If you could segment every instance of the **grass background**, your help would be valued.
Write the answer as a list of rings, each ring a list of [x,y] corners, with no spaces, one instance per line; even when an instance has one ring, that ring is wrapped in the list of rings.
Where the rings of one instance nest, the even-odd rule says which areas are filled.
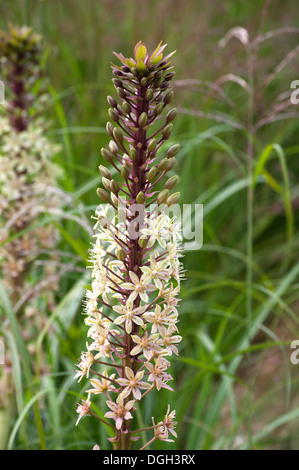
[[[183,203],[204,203],[204,242],[201,250],[186,252],[184,262],[188,278],[183,285],[179,328],[183,337],[178,358],[174,358],[172,368],[176,392],[151,393],[138,412],[139,427],[149,424],[152,416],[163,416],[169,403],[176,409],[179,423],[177,440],[173,445],[157,443],[155,448],[190,449],[272,448],[298,449],[299,411],[297,366],[290,363],[290,341],[299,338],[298,324],[299,274],[297,233],[299,197],[298,108],[290,103],[290,83],[299,78],[297,49],[299,25],[296,19],[296,1],[226,1],[166,0],[162,1],[60,0],[1,0],[0,5],[0,27],[5,30],[8,22],[31,25],[43,35],[47,53],[46,73],[48,77],[51,100],[46,112],[51,120],[50,137],[62,144],[63,151],[56,157],[65,175],[60,185],[72,196],[72,205],[65,204],[65,218],[55,221],[62,233],[61,250],[70,253],[74,270],[63,277],[55,311],[49,313],[49,321],[37,340],[37,351],[31,357],[26,351],[14,316],[3,291],[0,298],[12,328],[11,346],[14,352],[18,407],[18,418],[11,423],[9,448],[90,449],[96,442],[104,449],[111,445],[104,439],[108,432],[92,418],[85,418],[75,428],[77,400],[84,395],[87,383],[73,381],[74,366],[86,341],[86,330],[81,313],[82,298],[88,278],[85,268],[90,238],[87,228],[71,220],[72,216],[85,213],[89,228],[93,225],[89,218],[98,201],[95,191],[100,182],[98,165],[103,163],[98,150],[109,142],[104,128],[108,117],[106,95],[113,93],[110,68],[113,50],[131,55],[135,43],[141,39],[152,49],[161,40],[168,43],[168,51],[175,50],[175,105],[179,110],[170,144],[180,142],[181,147],[175,172],[181,176],[179,187]],[[247,28],[250,43],[247,47],[234,37],[222,49],[218,43],[232,27]],[[42,348],[46,348],[49,374],[33,373],[30,364],[37,361]],[[270,36],[255,48],[254,38],[270,32]],[[37,404],[41,418],[37,426],[34,416]]]

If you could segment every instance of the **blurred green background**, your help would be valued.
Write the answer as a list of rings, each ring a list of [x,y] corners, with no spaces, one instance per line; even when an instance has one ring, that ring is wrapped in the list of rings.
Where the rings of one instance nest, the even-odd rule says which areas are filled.
[[[84,213],[91,228],[91,215],[97,203],[96,189],[100,182],[98,167],[102,162],[99,149],[108,143],[105,127],[108,117],[106,96],[113,93],[110,66],[114,50],[130,56],[136,42],[142,39],[151,50],[161,41],[168,44],[167,51],[177,50],[173,60],[176,73],[174,84],[175,104],[179,111],[171,138],[171,144],[179,142],[181,147],[175,172],[181,176],[179,187],[182,203],[202,203],[204,207],[204,243],[201,249],[184,253],[187,280],[183,283],[179,330],[183,337],[179,357],[173,359],[175,393],[165,391],[150,394],[138,412],[139,428],[149,424],[152,416],[164,415],[168,403],[178,411],[178,440],[173,444],[157,443],[155,448],[192,449],[299,449],[299,416],[298,383],[299,366],[290,362],[290,342],[299,338],[298,317],[299,294],[298,235],[297,231],[299,199],[299,107],[290,103],[291,82],[299,78],[299,28],[296,1],[251,1],[141,0],[137,1],[85,0],[1,0],[0,5],[0,28],[7,29],[7,23],[32,25],[44,37],[46,68],[51,99],[45,114],[52,120],[48,135],[63,146],[56,160],[65,171],[61,186],[72,195],[73,205],[65,208],[65,218],[58,222],[64,230],[60,250],[73,253],[74,270],[62,279],[57,308],[38,340],[48,352],[49,374],[35,378],[36,392],[45,398],[41,403],[42,429],[48,449],[90,449],[96,443],[103,449],[109,448],[105,429],[91,418],[85,418],[75,427],[77,402],[88,385],[83,381],[78,384],[73,380],[74,366],[86,341],[86,329],[81,312],[82,298],[89,276],[84,271],[90,240],[89,232],[68,217]],[[40,443],[30,402],[18,421],[11,423],[10,448],[39,448]],[[245,28],[236,31],[219,44],[229,30],[236,27]],[[21,389],[25,397],[27,384],[25,380]]]

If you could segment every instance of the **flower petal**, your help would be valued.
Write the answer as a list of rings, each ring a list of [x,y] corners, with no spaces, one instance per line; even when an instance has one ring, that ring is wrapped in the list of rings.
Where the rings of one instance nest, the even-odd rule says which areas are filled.
[[[140,283],[138,276],[132,271],[129,271],[129,274],[132,281],[132,283],[136,284],[136,285]]]

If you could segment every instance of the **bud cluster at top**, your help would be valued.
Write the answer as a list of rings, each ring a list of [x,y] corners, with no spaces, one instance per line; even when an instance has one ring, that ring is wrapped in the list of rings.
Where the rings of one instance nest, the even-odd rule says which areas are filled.
[[[37,83],[41,76],[41,54],[42,50],[41,41],[41,36],[33,31],[32,28],[24,26],[20,28],[10,25],[8,32],[4,31],[0,31],[0,74],[1,78],[4,82],[6,92],[10,91],[10,97],[5,104],[10,121],[13,128],[20,132],[27,129],[29,122],[35,120],[35,113],[39,112],[44,98],[42,92],[38,95],[36,87]]]
[[[172,54],[163,57],[164,46],[159,45],[155,51],[149,56],[143,43],[139,42],[134,49],[134,59],[127,59],[121,54],[115,54],[122,64],[121,66],[112,65],[112,70],[115,77],[113,81],[118,97],[107,96],[108,102],[111,106],[108,112],[111,122],[107,122],[107,131],[111,139],[108,148],[103,148],[101,152],[104,159],[115,167],[118,163],[122,166],[116,169],[126,181],[127,191],[115,181],[105,167],[101,166],[100,170],[103,176],[103,185],[105,189],[99,188],[98,195],[106,202],[112,201],[115,205],[116,197],[120,191],[128,197],[130,201],[140,203],[149,202],[148,198],[153,196],[153,188],[163,177],[166,173],[171,171],[175,164],[175,156],[179,149],[179,145],[172,146],[168,151],[165,157],[158,162],[158,152],[163,143],[170,137],[176,112],[175,108],[169,110],[165,117],[162,113],[164,109],[173,100],[173,92],[170,88],[170,82],[174,74],[169,60]],[[166,203],[170,205],[178,200],[179,193],[169,199],[169,190],[175,187],[178,181],[178,177],[174,176],[166,182],[164,190],[155,196],[159,204]]]

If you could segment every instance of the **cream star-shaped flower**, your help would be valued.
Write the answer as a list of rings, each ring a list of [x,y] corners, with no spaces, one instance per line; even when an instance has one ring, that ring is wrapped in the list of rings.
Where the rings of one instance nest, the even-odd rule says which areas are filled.
[[[130,334],[132,331],[132,322],[142,327],[144,326],[144,322],[140,316],[146,309],[146,307],[138,307],[134,308],[133,302],[129,298],[125,306],[112,306],[113,310],[121,315],[115,319],[114,322],[117,325],[121,324],[125,322],[125,328],[127,333]]]
[[[88,398],[85,402],[85,400],[81,400],[81,404],[78,404],[78,406],[76,410],[79,415],[78,419],[76,422],[76,427],[82,417],[87,415],[90,413],[90,409],[91,405],[90,397],[88,394]]]
[[[95,311],[86,318],[85,321],[86,325],[90,326],[94,326],[104,328],[102,329],[109,328],[110,322],[110,321],[102,316],[100,311]]]
[[[178,296],[180,291],[180,286],[178,285],[175,289],[172,282],[168,288],[162,288],[160,292],[159,291],[159,296],[163,298],[167,303],[169,305],[176,306],[180,300],[180,299],[176,297]]]
[[[173,312],[173,308],[171,306],[167,307],[162,310],[160,305],[158,303],[155,308],[155,312],[145,312],[144,317],[148,322],[152,323],[151,333],[156,333],[157,329],[161,334],[161,327],[166,326],[174,325],[177,321],[177,314],[175,313],[171,313]]]
[[[174,420],[176,416],[176,412],[174,409],[171,413],[170,410],[170,405],[168,405],[168,407],[167,412],[163,421],[163,423],[166,429],[175,437],[177,437],[177,434],[174,429],[177,424],[176,420],[175,422]]]
[[[170,365],[169,361],[166,360],[163,356],[159,355],[154,364],[150,362],[145,363],[145,367],[149,370],[150,373],[148,379],[150,382],[154,382],[156,388],[159,390],[162,388],[165,388],[171,391],[174,391],[171,387],[166,384],[166,382],[172,380],[172,376],[166,372]]]
[[[163,285],[161,281],[164,280],[164,281],[169,279],[170,278],[170,274],[168,269],[167,268],[167,261],[164,260],[160,261],[156,261],[155,257],[151,255],[149,266],[145,266],[141,267],[141,270],[145,276],[145,281],[152,282],[153,280],[156,286],[159,290],[162,289]]]
[[[146,219],[145,222],[147,223],[148,227],[143,228],[140,230],[143,235],[141,238],[148,238],[147,247],[150,248],[157,242],[162,248],[166,248],[166,241],[169,240],[171,235],[170,232],[171,219],[164,214],[161,214],[157,217],[155,214],[151,217]]]
[[[123,420],[127,420],[132,419],[132,415],[129,411],[133,408],[135,401],[136,400],[131,400],[124,404],[124,397],[120,394],[117,399],[115,403],[111,401],[110,400],[106,401],[107,406],[112,410],[105,413],[105,417],[109,418],[114,419],[116,424],[116,428],[119,430],[122,426]]]
[[[131,351],[130,354],[132,355],[136,355],[140,353],[144,355],[148,361],[150,360],[155,352],[160,352],[161,348],[157,343],[158,337],[159,339],[159,335],[158,333],[148,336],[148,333],[144,333],[146,334],[141,337],[140,337],[136,335],[132,335],[132,338],[136,345]]]
[[[122,386],[126,388],[122,391],[122,395],[125,399],[132,392],[134,397],[138,400],[142,399],[141,398],[141,394],[140,389],[147,389],[151,385],[146,382],[141,381],[144,375],[144,371],[140,371],[135,374],[129,367],[125,367],[125,372],[127,379],[123,378],[118,379],[117,382]]]
[[[158,345],[166,347],[167,354],[171,356],[173,352],[176,355],[178,355],[178,350],[176,346],[174,345],[181,342],[182,338],[181,336],[177,335],[172,336],[175,331],[177,331],[176,327],[172,325],[172,326],[168,327],[167,329],[163,327],[161,329],[161,334],[162,338],[157,341]]]
[[[140,278],[132,271],[130,271],[129,274],[131,281],[132,282],[125,282],[121,287],[132,292],[129,297],[128,300],[133,302],[138,296],[139,296],[142,301],[146,303],[148,303],[148,296],[147,292],[150,292],[156,289],[155,286],[151,285],[144,274]]]
[[[78,376],[79,378],[78,382],[80,382],[85,375],[89,378],[89,371],[91,366],[95,361],[95,359],[92,353],[88,350],[87,352],[82,352],[81,354],[80,363],[77,365],[80,370],[76,370],[75,380]],[[86,346],[87,346],[88,349],[88,343]]]
[[[108,377],[106,378],[102,378],[102,380],[100,380],[96,378],[90,380],[91,383],[93,387],[92,389],[85,391],[88,393],[97,395],[106,391],[115,391],[115,387],[111,381],[115,378],[115,374],[112,374],[109,378],[106,369],[103,373],[104,377]],[[108,378],[110,379],[112,380],[108,380]]]
[[[174,421],[176,412],[175,411],[175,410],[170,413],[170,407],[168,404],[168,407],[167,412],[163,421],[158,423],[158,427],[155,428],[155,435],[156,439],[157,439],[168,442],[173,442],[173,440],[169,438],[169,433],[170,433],[175,437],[177,437],[177,434],[175,430],[175,427],[178,423]]]

